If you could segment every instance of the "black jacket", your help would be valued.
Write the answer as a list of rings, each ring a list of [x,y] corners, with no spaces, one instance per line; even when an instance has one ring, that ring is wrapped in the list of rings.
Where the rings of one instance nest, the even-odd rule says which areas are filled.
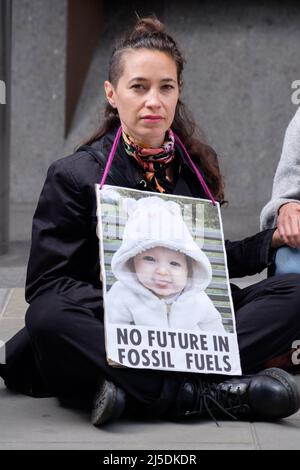
[[[31,253],[28,266],[26,288],[26,299],[29,303],[46,290],[53,289],[88,307],[98,306],[102,295],[101,284],[99,278],[99,245],[96,233],[97,220],[96,216],[95,183],[99,184],[115,133],[110,133],[89,147],[83,147],[73,154],[54,162],[49,169],[33,220]],[[255,274],[261,271],[272,262],[272,251],[270,247],[273,230],[267,230],[243,240],[234,242],[226,241],[226,247],[230,277],[238,277]],[[107,184],[139,189],[151,190],[145,181],[140,167],[124,153],[121,141],[106,180]],[[176,153],[181,162],[181,172],[172,194],[205,198],[206,196],[195,174],[186,161],[180,149],[176,147]]]

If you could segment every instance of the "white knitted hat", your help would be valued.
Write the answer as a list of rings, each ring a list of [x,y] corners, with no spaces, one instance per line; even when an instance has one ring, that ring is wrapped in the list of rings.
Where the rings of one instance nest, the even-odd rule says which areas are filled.
[[[208,258],[194,240],[182,216],[180,205],[172,201],[167,201],[157,196],[150,196],[137,200],[129,198],[124,200],[124,207],[128,215],[128,219],[124,230],[122,243],[120,247],[113,256],[111,266],[115,277],[127,284],[129,279],[128,273],[131,273],[131,268],[127,262],[138,254],[154,247],[165,247],[183,253],[192,260],[192,279],[191,283],[198,289],[204,290],[209,284],[212,278],[212,269]]]

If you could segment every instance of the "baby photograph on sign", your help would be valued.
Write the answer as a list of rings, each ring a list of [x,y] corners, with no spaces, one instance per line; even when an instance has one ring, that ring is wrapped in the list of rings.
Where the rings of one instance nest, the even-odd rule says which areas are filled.
[[[108,362],[111,366],[236,375],[241,373],[233,309],[229,283],[219,205],[203,199],[153,193],[106,185],[101,189],[96,185],[100,261],[104,303],[106,352]]]

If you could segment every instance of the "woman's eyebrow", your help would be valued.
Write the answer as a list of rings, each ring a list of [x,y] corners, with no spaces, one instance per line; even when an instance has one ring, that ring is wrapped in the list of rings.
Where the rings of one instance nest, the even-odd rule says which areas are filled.
[[[134,81],[147,81],[147,79],[143,77],[135,77],[133,78],[128,82],[129,84]]]
[[[176,80],[175,80],[171,78],[165,78],[160,81],[165,82],[172,82],[176,83]]]
[[[133,78],[128,82],[129,84],[135,81],[139,81],[148,82],[149,80],[149,79],[142,77],[135,77]],[[177,81],[172,78],[164,78],[159,81],[164,82],[172,82],[177,83],[175,82]]]

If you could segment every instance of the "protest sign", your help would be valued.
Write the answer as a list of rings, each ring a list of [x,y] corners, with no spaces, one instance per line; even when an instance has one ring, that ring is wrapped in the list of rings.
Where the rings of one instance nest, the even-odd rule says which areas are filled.
[[[233,307],[228,276],[227,264],[219,205],[207,200],[180,196],[160,194],[106,185],[101,189],[96,185],[100,261],[104,303],[107,360],[112,366],[236,375],[241,373]]]

